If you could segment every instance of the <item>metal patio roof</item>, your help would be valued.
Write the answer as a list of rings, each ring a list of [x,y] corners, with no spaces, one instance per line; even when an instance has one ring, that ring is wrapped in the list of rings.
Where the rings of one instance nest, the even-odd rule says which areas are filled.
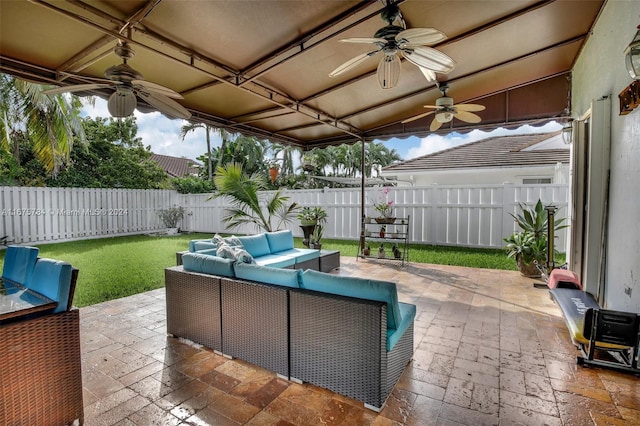
[[[402,120],[426,111],[421,105],[433,104],[441,95],[434,82],[428,82],[416,67],[404,60],[399,84],[392,89],[380,89],[375,75],[380,55],[333,79],[327,75],[340,64],[371,48],[359,44],[339,43],[340,38],[369,37],[386,24],[379,16],[384,4],[378,1],[292,0],[248,1],[178,1],[24,0],[0,2],[0,71],[36,82],[64,85],[104,81],[104,69],[121,62],[112,51],[119,39],[127,41],[137,53],[128,63],[148,80],[171,88],[184,96],[179,102],[192,113],[192,119],[232,131],[308,148],[367,140],[427,135],[432,116],[402,125]],[[449,94],[457,103],[470,102],[486,105],[481,124],[471,126],[456,120],[438,132],[517,125],[567,118],[569,110],[571,68],[603,4],[603,0],[557,1],[510,0],[506,1],[398,0],[406,27],[434,27],[449,37],[433,47],[452,57],[457,67],[448,75],[438,74],[438,82],[449,84]],[[112,90],[94,90],[95,95],[108,96]]]

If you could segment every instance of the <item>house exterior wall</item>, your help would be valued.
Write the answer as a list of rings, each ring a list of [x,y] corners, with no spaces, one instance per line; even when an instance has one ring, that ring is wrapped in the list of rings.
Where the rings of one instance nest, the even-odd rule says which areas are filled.
[[[627,115],[619,116],[618,94],[633,81],[625,69],[623,51],[635,35],[640,13],[640,1],[608,1],[605,6],[573,69],[572,80],[572,117],[581,118],[589,109],[592,101],[607,96],[612,96],[611,109],[610,182],[609,186],[608,219],[605,231],[606,263],[604,290],[605,307],[613,309],[640,312],[640,209],[640,110],[636,110]]]
[[[401,186],[411,185],[420,186],[437,184],[442,185],[457,185],[476,184],[499,185],[504,183],[523,184],[523,179],[540,178],[552,178],[552,184],[567,184],[569,181],[569,164],[561,164],[554,166],[518,167],[480,169],[452,169],[423,171],[412,173],[382,173],[386,177],[396,176],[399,181],[398,185]]]

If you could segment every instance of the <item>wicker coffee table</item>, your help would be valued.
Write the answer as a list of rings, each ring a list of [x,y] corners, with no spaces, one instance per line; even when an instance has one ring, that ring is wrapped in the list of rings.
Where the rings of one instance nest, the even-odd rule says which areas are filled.
[[[320,267],[319,268],[321,272],[329,272],[334,269],[340,267],[340,252],[336,250],[321,250],[319,259],[320,263]]]

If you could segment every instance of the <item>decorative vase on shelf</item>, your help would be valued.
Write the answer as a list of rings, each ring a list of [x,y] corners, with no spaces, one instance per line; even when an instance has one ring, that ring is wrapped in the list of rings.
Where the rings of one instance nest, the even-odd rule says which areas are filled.
[[[383,225],[380,229],[379,234],[380,238],[384,238],[385,236],[386,230],[386,226]]]
[[[370,256],[370,254],[371,250],[369,245],[367,245],[363,250],[363,255],[366,256]]]
[[[378,258],[385,258],[385,251],[383,245],[381,245],[378,252]]]

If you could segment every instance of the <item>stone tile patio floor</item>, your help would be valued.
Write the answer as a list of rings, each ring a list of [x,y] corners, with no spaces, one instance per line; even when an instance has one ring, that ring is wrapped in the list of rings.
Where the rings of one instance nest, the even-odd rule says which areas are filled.
[[[403,267],[395,263],[357,260],[343,256],[341,269],[333,273],[358,276],[372,276],[397,282],[400,300],[417,304],[414,356],[380,414],[366,409],[357,401],[308,384],[301,385],[278,378],[274,373],[238,360],[231,360],[166,335],[164,288],[80,309],[85,424],[94,425],[475,425],[640,425],[640,377],[598,368],[584,368],[575,364],[576,353],[558,309],[550,299],[546,289],[534,288],[533,281],[513,272],[433,265],[409,264]]]

